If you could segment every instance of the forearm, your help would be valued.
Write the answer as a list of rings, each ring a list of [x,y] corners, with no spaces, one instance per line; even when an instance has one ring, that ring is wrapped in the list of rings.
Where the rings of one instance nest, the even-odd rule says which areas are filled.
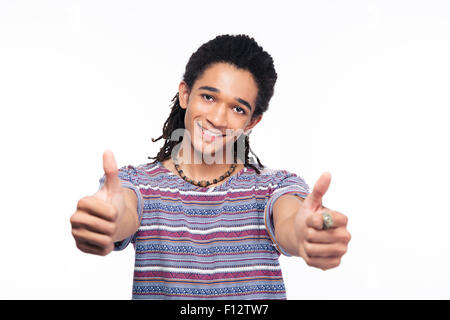
[[[275,232],[276,241],[285,251],[294,256],[300,256],[300,252],[298,236],[294,227],[296,223],[297,215],[303,203],[303,199],[294,195],[288,194],[281,197],[274,205],[274,216],[273,216]]]
[[[139,226],[139,218],[137,210],[137,199],[136,195],[133,190],[124,187],[125,201],[125,209],[123,213],[119,215],[117,223],[117,227],[114,233],[113,238],[114,242],[123,240],[136,232]]]
[[[294,227],[295,223],[295,214],[290,214],[289,216],[278,222],[275,228],[275,234],[277,243],[288,253],[293,256],[300,256],[299,242],[296,235]]]

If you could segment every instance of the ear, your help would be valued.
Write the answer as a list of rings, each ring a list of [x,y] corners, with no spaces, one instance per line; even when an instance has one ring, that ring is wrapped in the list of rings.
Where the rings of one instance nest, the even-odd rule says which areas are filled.
[[[189,98],[190,91],[187,84],[183,81],[181,81],[179,85],[179,92],[178,90],[179,101],[181,108],[186,109],[187,109],[188,102]]]
[[[262,115],[259,115],[259,116],[251,120],[247,126],[246,126],[244,130],[244,134],[249,134],[253,127],[255,127],[262,119]]]

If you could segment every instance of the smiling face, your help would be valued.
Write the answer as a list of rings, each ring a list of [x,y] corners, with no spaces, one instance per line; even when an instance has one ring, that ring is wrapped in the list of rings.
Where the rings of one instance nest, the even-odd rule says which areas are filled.
[[[185,82],[181,82],[179,86],[179,94],[180,106],[186,110],[185,119],[185,127],[190,136],[191,147],[195,153],[204,155],[225,154],[229,149],[225,145],[232,145],[239,135],[250,130],[261,120],[262,115],[252,119],[255,108],[255,103],[258,92],[257,84],[249,71],[237,68],[231,64],[223,63],[215,63],[204,71],[202,75],[195,81],[192,88],[188,88]]]

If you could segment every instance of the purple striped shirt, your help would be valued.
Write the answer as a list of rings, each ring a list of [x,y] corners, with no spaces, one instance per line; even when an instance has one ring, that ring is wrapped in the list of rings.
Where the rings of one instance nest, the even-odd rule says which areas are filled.
[[[245,167],[219,186],[199,187],[188,183],[163,166],[160,161],[136,166],[129,165],[119,169],[119,176],[122,186],[134,190],[137,196],[140,227],[135,234],[115,244],[115,250],[122,250],[131,242],[135,249],[135,261],[132,299],[286,299],[286,293],[278,258],[281,253],[290,256],[276,243],[272,218],[272,210],[274,203],[281,195],[289,193],[305,198],[309,192],[309,187],[302,178],[285,170],[273,170],[266,167],[258,175],[254,169]],[[106,179],[104,175],[100,180],[100,188]]]

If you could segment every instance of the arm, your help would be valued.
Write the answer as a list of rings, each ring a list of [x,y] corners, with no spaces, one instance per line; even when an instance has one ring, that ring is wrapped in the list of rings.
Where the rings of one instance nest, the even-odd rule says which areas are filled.
[[[134,191],[128,188],[122,187],[124,196],[125,208],[123,215],[119,215],[117,223],[117,227],[113,236],[113,240],[114,242],[123,240],[136,232],[139,226],[139,219],[137,209],[137,197]]]
[[[290,194],[286,194],[279,197],[275,202],[273,208],[273,219],[276,239],[279,245],[290,254],[294,256],[300,256],[299,242],[296,235],[294,226],[297,213],[302,205],[303,199],[298,196]]]

